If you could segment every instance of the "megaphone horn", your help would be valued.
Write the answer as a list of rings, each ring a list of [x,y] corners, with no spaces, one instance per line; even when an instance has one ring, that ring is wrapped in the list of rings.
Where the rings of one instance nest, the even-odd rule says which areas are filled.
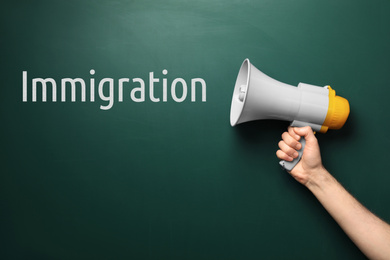
[[[269,119],[282,120],[291,122],[291,125],[300,127],[309,126],[315,131],[325,133],[330,129],[340,129],[345,123],[348,117],[350,110],[348,101],[344,98],[336,95],[336,92],[329,86],[321,87],[303,83],[299,83],[297,87],[277,81],[263,73],[250,63],[249,59],[245,59],[238,74],[233,93],[230,115],[230,123],[232,126],[249,121]],[[291,170],[299,161],[304,149],[304,141],[301,137],[302,148],[299,157],[292,162],[281,161],[281,165],[287,170]]]

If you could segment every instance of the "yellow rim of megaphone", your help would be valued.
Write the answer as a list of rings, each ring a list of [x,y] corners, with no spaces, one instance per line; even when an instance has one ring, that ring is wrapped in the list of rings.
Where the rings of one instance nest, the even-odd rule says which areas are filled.
[[[348,100],[342,97],[338,96],[336,96],[336,92],[329,86],[328,85],[329,93],[329,102],[327,114],[323,124],[321,127],[320,132],[322,133],[326,133],[328,129],[340,129],[345,123],[348,117],[350,112],[350,108]]]

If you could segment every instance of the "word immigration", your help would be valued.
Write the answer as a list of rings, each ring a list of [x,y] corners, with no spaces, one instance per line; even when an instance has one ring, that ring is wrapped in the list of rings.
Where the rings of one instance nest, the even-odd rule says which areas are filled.
[[[42,102],[46,102],[48,90],[51,91],[51,102],[57,102],[57,87],[60,87],[61,95],[61,102],[65,102],[70,93],[71,102],[76,102],[76,93],[79,93],[81,102],[86,102],[87,90],[89,88],[89,102],[95,102],[95,79],[90,77],[88,86],[83,78],[62,78],[59,85],[53,78],[33,78],[31,81],[31,102],[37,102],[37,95],[38,91],[42,93]],[[160,79],[154,77],[154,72],[149,72],[149,78],[148,91],[144,80],[141,78],[119,78],[116,92],[118,96],[117,102],[123,102],[124,91],[130,92],[130,99],[134,102],[144,102],[147,94],[152,102],[168,102],[168,82],[167,78],[162,78],[162,84],[154,84],[160,82]],[[100,110],[110,110],[114,104],[114,78],[102,78],[97,85],[97,90],[100,100],[106,103],[100,106]],[[188,91],[187,82],[182,78],[175,78],[170,85],[170,95],[173,101],[178,102],[182,102],[187,99]],[[202,102],[206,102],[206,82],[201,78],[194,78],[190,80],[191,102],[196,102],[197,91]],[[28,102],[28,75],[27,71],[22,71],[22,82],[23,102]],[[168,72],[165,68],[161,73],[167,76]],[[94,75],[96,70],[90,69],[90,75]]]

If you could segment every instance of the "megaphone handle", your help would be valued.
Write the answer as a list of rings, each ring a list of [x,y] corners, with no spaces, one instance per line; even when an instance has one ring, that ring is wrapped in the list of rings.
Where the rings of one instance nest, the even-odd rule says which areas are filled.
[[[306,142],[305,138],[303,137],[302,136],[299,142],[301,143],[302,147],[298,152],[298,157],[293,160],[294,161],[288,162],[290,161],[281,160],[279,163],[285,170],[290,171],[293,169],[300,160],[302,156],[303,152]]]

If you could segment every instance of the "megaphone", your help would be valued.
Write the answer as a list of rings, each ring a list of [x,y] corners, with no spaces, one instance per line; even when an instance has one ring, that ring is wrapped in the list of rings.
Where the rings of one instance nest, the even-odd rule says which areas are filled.
[[[270,119],[289,121],[292,126],[302,127],[309,126],[315,131],[325,133],[330,129],[340,129],[345,123],[348,117],[350,110],[348,101],[344,98],[336,95],[336,92],[329,86],[322,87],[303,83],[299,83],[297,87],[283,83],[272,78],[263,73],[250,63],[249,59],[245,59],[240,68],[235,85],[231,104],[230,119],[231,126],[250,121]],[[287,170],[291,170],[299,161],[302,155],[305,143],[304,138],[301,138],[302,149],[298,151],[299,156],[291,162],[281,161],[280,164]]]

